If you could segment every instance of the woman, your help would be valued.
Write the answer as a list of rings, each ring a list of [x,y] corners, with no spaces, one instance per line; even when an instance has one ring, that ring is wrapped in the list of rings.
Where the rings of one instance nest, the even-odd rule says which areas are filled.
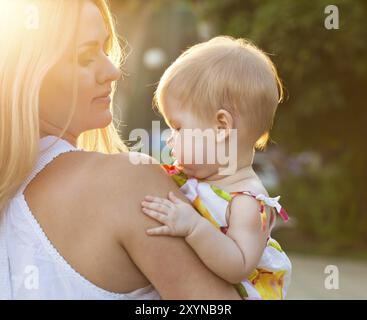
[[[127,149],[121,141],[113,125],[112,108],[108,96],[112,97],[116,82],[120,77],[121,52],[109,10],[104,0],[41,0],[37,1],[19,0],[2,0],[0,7],[0,208],[1,213],[0,236],[0,298],[31,299],[240,299],[233,287],[209,271],[182,239],[162,237],[148,238],[144,230],[158,224],[141,213],[140,204],[145,195],[152,192],[165,197],[170,189],[179,194],[179,190],[158,165],[135,165],[131,163]],[[137,154],[129,154],[134,157],[143,157]]]

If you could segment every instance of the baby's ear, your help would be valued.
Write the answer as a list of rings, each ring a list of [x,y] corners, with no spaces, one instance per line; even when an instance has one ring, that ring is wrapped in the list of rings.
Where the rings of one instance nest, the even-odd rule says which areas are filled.
[[[227,110],[223,109],[219,109],[216,113],[215,117],[216,121],[217,139],[219,141],[224,141],[229,135],[231,129],[234,129],[234,120],[231,114]]]

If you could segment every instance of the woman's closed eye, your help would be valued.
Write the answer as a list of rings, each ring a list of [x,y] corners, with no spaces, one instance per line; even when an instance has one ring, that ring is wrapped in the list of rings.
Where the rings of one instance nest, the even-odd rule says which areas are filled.
[[[79,56],[79,57],[78,61],[81,66],[87,66],[95,60],[91,58],[95,57],[94,56],[94,54],[90,52],[86,52]]]
[[[93,50],[88,50],[80,55],[78,59],[79,64],[84,67],[88,66],[89,65],[93,62],[94,62],[96,58],[98,53]],[[107,57],[109,57],[109,53],[107,52],[103,52],[103,54]]]

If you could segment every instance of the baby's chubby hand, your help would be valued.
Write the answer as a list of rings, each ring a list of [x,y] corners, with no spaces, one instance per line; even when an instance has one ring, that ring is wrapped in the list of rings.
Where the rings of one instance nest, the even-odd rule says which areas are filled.
[[[192,233],[192,232],[200,222],[201,217],[197,211],[189,204],[184,202],[175,196],[173,192],[169,192],[168,199],[147,195],[142,203],[142,210],[145,214],[163,224],[163,226],[158,227],[146,230],[148,235],[165,235],[186,237]]]

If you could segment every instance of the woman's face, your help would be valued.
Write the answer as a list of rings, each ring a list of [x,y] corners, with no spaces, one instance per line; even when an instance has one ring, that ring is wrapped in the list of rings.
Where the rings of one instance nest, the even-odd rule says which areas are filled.
[[[121,76],[121,70],[115,67],[106,54],[106,40],[109,35],[102,16],[97,6],[90,1],[86,1],[82,9],[80,19],[80,25],[77,37],[77,46],[78,62],[76,75],[78,84],[75,112],[67,131],[67,135],[74,141],[81,133],[87,130],[106,127],[112,120],[109,95],[112,82],[118,80]],[[72,53],[69,49],[48,73],[43,82],[40,93],[40,109],[41,135],[53,134],[59,134],[66,124],[69,112],[72,108],[72,76],[73,68]]]

